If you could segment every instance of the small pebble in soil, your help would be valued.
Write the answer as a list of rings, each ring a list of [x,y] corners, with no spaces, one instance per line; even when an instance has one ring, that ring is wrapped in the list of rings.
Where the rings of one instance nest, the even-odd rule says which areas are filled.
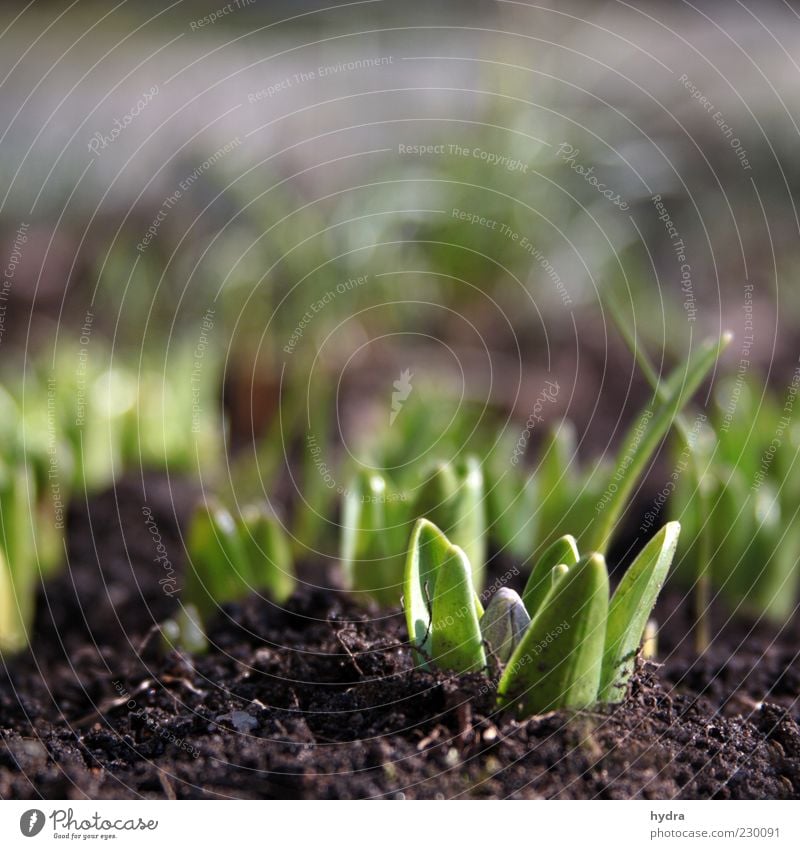
[[[253,731],[258,727],[259,723],[257,719],[249,714],[243,711],[234,710],[229,713],[220,715],[215,718],[219,722],[226,721],[230,723],[238,733],[248,733]]]

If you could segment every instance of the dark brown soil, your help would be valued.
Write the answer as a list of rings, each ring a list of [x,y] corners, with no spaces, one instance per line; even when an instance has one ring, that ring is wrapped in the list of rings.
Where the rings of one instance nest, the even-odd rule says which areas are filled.
[[[142,484],[128,481],[113,494],[92,500],[89,510],[71,515],[70,569],[48,584],[40,599],[39,624],[32,651],[14,660],[0,675],[0,796],[61,798],[210,797],[285,798],[783,798],[800,796],[799,670],[795,657],[800,635],[797,623],[781,632],[737,619],[724,626],[711,651],[698,661],[690,648],[684,598],[668,594],[661,605],[663,666],[642,665],[625,704],[602,712],[569,716],[561,712],[521,722],[494,713],[492,691],[481,676],[455,678],[414,670],[401,616],[359,611],[345,595],[304,587],[283,610],[256,599],[224,610],[211,634],[215,649],[196,661],[161,651],[153,627],[174,609],[175,601],[163,592],[164,566],[154,562],[154,542],[144,523]],[[171,560],[177,565],[181,548],[178,526],[192,493],[149,479],[146,497]]]

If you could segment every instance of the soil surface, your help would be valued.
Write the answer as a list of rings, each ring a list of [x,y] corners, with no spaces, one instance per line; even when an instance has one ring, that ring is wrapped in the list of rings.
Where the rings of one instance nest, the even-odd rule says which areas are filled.
[[[625,704],[604,711],[574,715],[555,713],[520,722],[494,713],[492,688],[482,676],[453,677],[414,669],[401,615],[359,610],[345,594],[303,587],[282,610],[258,598],[225,608],[211,631],[213,651],[196,660],[161,650],[156,624],[173,612],[180,593],[180,524],[192,500],[191,490],[159,479],[128,481],[70,514],[69,568],[42,588],[34,646],[0,670],[0,798],[367,798],[796,798],[800,796],[800,670],[797,660],[800,632],[797,622],[781,630],[719,614],[715,644],[698,660],[689,639],[689,602],[678,594],[665,594],[659,606],[661,664],[641,663]],[[156,562],[155,540],[142,512],[148,507],[178,578],[174,598],[164,562]]]

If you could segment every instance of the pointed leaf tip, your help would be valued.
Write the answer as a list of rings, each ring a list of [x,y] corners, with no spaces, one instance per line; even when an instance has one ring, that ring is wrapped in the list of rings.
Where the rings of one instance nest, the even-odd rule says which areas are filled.
[[[665,525],[642,550],[625,573],[610,602],[600,690],[600,699],[611,702],[621,701],[624,696],[626,683],[634,669],[635,657],[640,645],[646,625],[675,554],[680,531],[680,522],[672,521]]]

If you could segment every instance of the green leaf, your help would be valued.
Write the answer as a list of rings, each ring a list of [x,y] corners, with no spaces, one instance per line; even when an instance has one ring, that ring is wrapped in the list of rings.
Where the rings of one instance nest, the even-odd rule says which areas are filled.
[[[2,548],[0,546],[0,656],[10,655],[22,650],[26,646],[28,638],[27,623],[20,606],[10,568]]]
[[[209,647],[207,638],[203,629],[200,615],[194,605],[189,603],[181,606],[174,619],[169,619],[162,623],[161,630],[163,647],[167,650],[178,649],[197,655],[205,654]]]
[[[618,702],[624,698],[626,684],[634,668],[635,656],[640,644],[649,617],[673,559],[678,541],[681,525],[677,522],[668,522],[641,551],[624,575],[610,602],[600,690],[600,699],[607,702]]]
[[[0,493],[0,547],[4,552],[13,592],[12,604],[14,608],[13,615],[18,621],[16,639],[25,642],[32,626],[34,614],[36,587],[40,580],[37,557],[36,540],[36,484],[32,470],[21,460],[6,471],[3,489]]]
[[[416,518],[425,518],[437,525],[453,544],[458,545],[465,551],[471,564],[473,583],[477,591],[481,591],[485,571],[486,549],[486,523],[483,474],[480,463],[475,457],[468,457],[456,466],[446,462],[436,464],[428,478],[422,486],[412,514]]]
[[[388,525],[386,507],[386,482],[382,476],[363,469],[351,482],[345,495],[341,534],[341,559],[347,587],[351,590],[368,595],[383,605],[392,606],[399,602],[403,572],[403,551],[392,551],[392,541],[397,538]]]
[[[554,567],[560,564],[571,566],[578,562],[579,554],[575,538],[570,535],[565,535],[552,543],[538,559],[531,572],[522,595],[523,602],[530,616],[534,617],[539,610],[553,583],[551,573]]]
[[[690,545],[684,546],[693,562],[693,570],[695,574],[709,567],[715,586],[719,587],[726,596],[738,605],[742,603],[752,588],[753,574],[750,563],[754,561],[756,552],[750,547],[757,536],[758,523],[753,495],[750,489],[750,482],[739,467],[730,467],[723,463],[712,463],[710,471],[703,476],[711,497],[706,499],[708,508],[705,514],[695,512],[695,522],[708,524],[704,532],[709,535],[711,564],[704,564],[698,561],[702,550],[698,544],[701,534],[697,533],[685,541]],[[689,509],[701,507],[700,499],[696,495]]]
[[[126,459],[136,460],[136,421],[138,394],[137,382],[127,371],[115,367],[104,372],[93,381],[88,394],[88,403],[80,443],[80,473],[83,479],[78,482],[81,487],[85,486],[88,491],[94,491],[109,484],[115,476],[121,473]]]
[[[455,505],[458,489],[458,479],[453,465],[447,462],[438,462],[433,467],[421,486],[414,505],[415,515],[419,518],[426,518],[437,525],[445,533],[455,525]]]
[[[538,510],[539,543],[548,547],[557,537],[572,529],[571,525],[564,525],[564,518],[569,513],[576,495],[579,491],[576,472],[577,462],[577,438],[574,426],[570,421],[565,420],[547,431],[540,453],[540,458],[534,473],[537,482],[539,499]]]
[[[504,551],[517,560],[524,560],[536,546],[539,517],[537,513],[538,476],[512,464],[518,450],[516,443],[516,434],[499,440],[492,454],[490,466],[490,481],[486,483],[487,513],[487,532],[497,549]]]
[[[464,551],[457,546],[450,545],[445,558],[437,570],[432,606],[431,645],[432,661],[440,668],[459,673],[480,671],[487,665],[480,627],[474,604],[475,593],[472,585],[470,564]]]
[[[279,520],[269,510],[266,504],[248,506],[243,509],[239,522],[239,530],[250,571],[254,589],[263,591],[269,597],[278,602],[284,602],[291,594],[295,585],[293,565],[291,551],[286,534]]]
[[[473,584],[478,593],[483,589],[486,561],[486,510],[484,477],[480,462],[475,456],[468,456],[456,466],[460,477],[454,528],[451,537],[452,542],[463,549],[471,566],[471,575]]]
[[[485,613],[480,620],[481,633],[490,650],[500,662],[506,663],[521,640],[530,622],[530,617],[519,595],[510,588],[502,587],[495,594],[487,606]]]
[[[213,501],[198,506],[192,519],[188,534],[187,547],[189,558],[187,573],[187,601],[193,603],[203,617],[207,616],[221,603],[236,600],[246,595],[250,588],[251,573],[248,559],[234,520],[228,511]]]
[[[410,638],[423,654],[431,654],[431,611],[430,607],[436,588],[437,575],[441,566],[449,556],[452,547],[443,533],[431,522],[425,519],[419,519],[414,525],[407,555],[404,585],[404,603],[406,620]]]
[[[596,702],[600,680],[608,603],[608,577],[604,558],[599,553],[582,557],[552,589],[528,628],[522,641],[512,655],[498,685],[498,700],[501,707],[513,708],[520,718],[563,708],[587,708]]]
[[[619,452],[613,475],[605,492],[598,504],[598,516],[590,532],[590,550],[605,553],[619,521],[647,465],[678,414],[711,370],[732,336],[726,333],[719,339],[704,343],[692,355],[686,365],[677,367],[666,380],[663,392],[659,392],[632,424]]]
[[[749,578],[747,604],[757,613],[776,623],[786,622],[795,610],[798,569],[797,516],[783,517],[777,489],[766,479],[752,495],[752,506],[754,533],[750,544],[740,554]],[[794,512],[795,504],[790,504],[787,512]]]

